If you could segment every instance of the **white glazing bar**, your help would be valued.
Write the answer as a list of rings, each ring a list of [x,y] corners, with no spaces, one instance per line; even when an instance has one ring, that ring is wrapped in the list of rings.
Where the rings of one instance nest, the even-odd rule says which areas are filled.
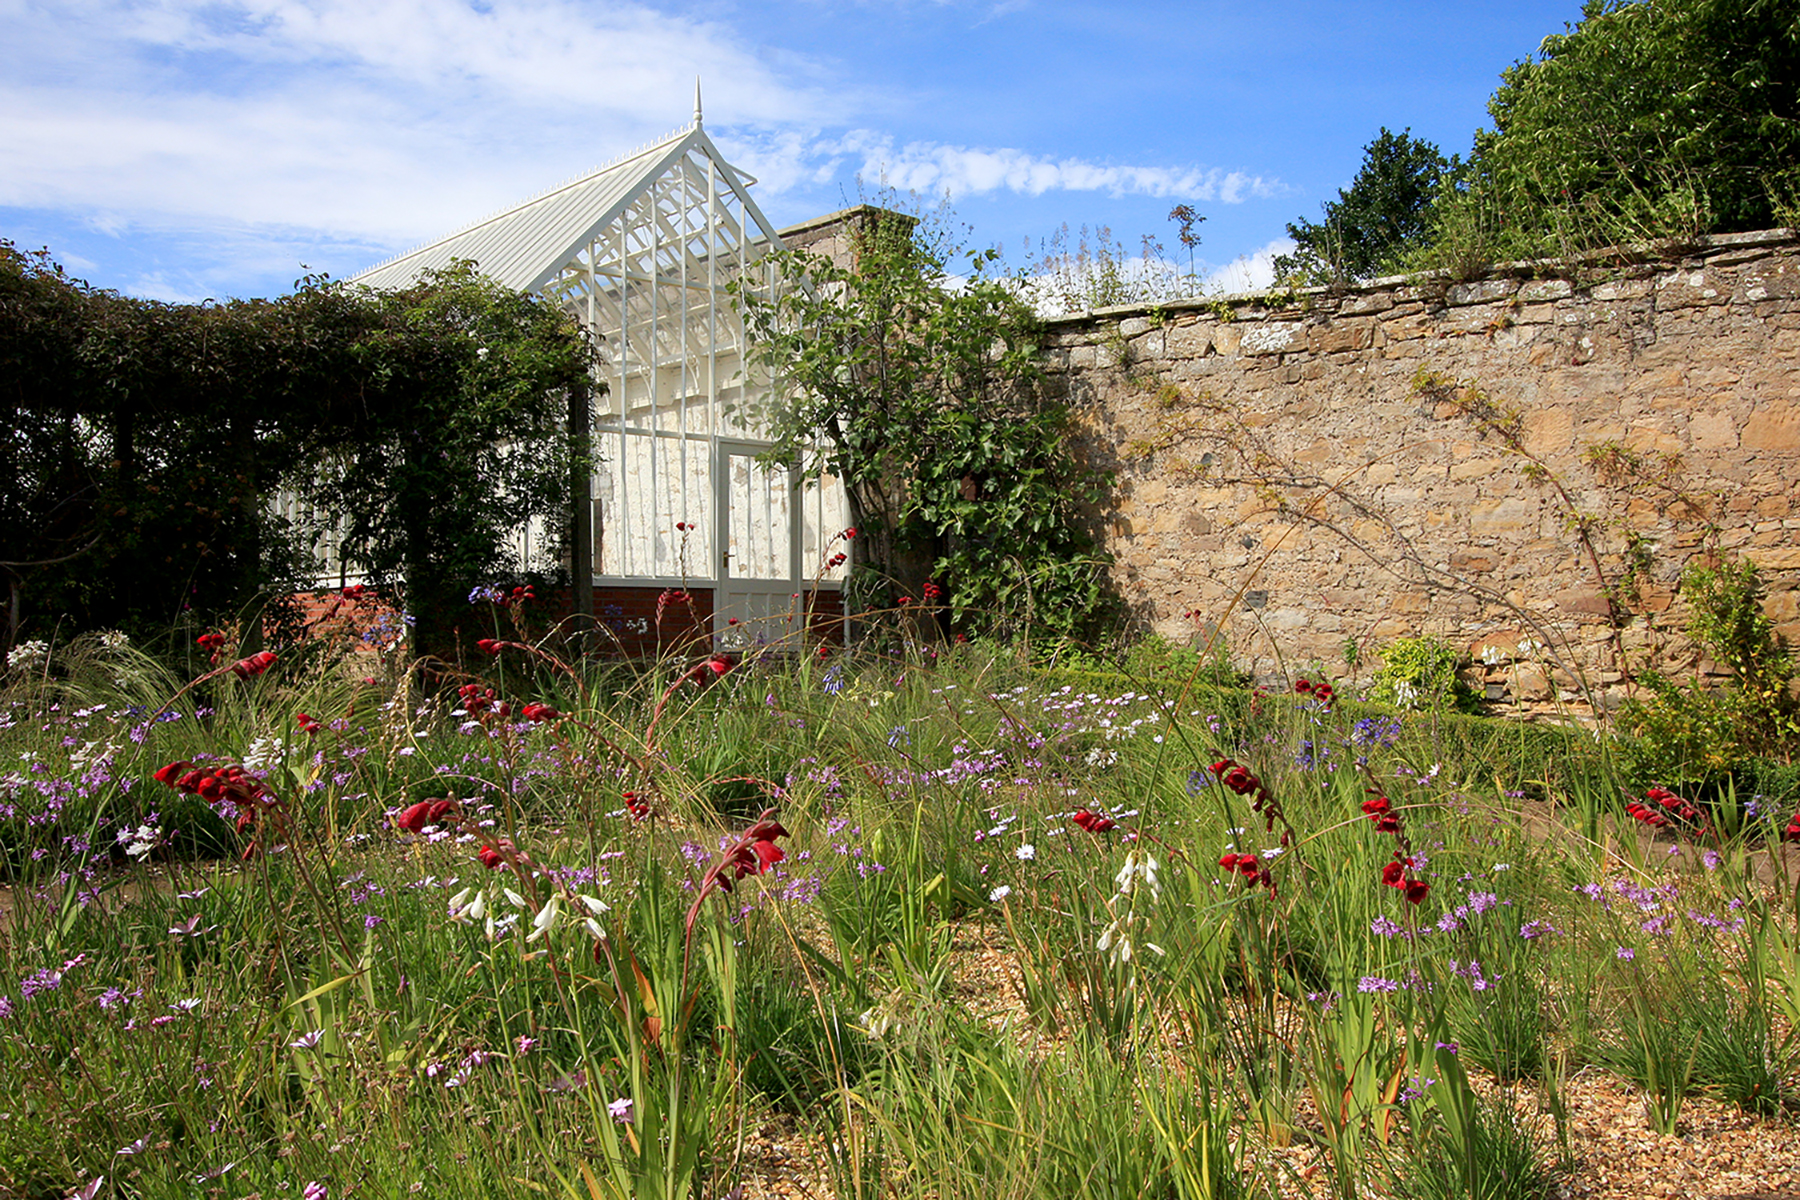
[[[705,417],[712,438],[717,439],[720,421],[717,375],[717,356],[719,295],[717,273],[719,251],[716,165],[709,156],[707,162],[706,232],[707,256],[707,286],[709,291],[707,345],[707,393]]]
[[[679,431],[683,439],[680,445],[679,466],[682,483],[680,510],[682,522],[689,523],[688,492],[689,472],[688,468],[687,427],[687,398],[689,390],[688,328],[690,320],[687,308],[690,302],[688,291],[688,183],[689,156],[684,155],[680,161],[681,197],[681,258],[680,281],[683,304],[681,314],[680,337],[681,369],[679,394],[677,399]]]
[[[627,376],[627,356],[629,341],[629,282],[622,270],[619,287],[619,320],[616,338],[616,360],[618,368],[618,446],[615,494],[618,498],[618,513],[612,514],[618,526],[619,566],[622,573],[628,575],[641,573],[633,560],[633,546],[629,536],[630,520],[629,488],[626,475],[627,465],[626,419],[629,403]],[[616,260],[622,269],[627,265],[625,239],[626,216],[622,216],[615,226],[617,243]]]
[[[589,514],[588,538],[589,574],[594,574],[600,567],[600,552],[594,543],[603,540],[604,509],[600,514],[594,514],[595,484],[592,457],[582,472],[585,483],[583,493],[575,502],[587,505]],[[594,268],[597,257],[597,240],[590,240],[587,251],[588,289],[584,299],[586,328],[590,336],[598,339],[597,318],[597,302],[598,278]],[[588,451],[591,457],[593,447],[598,444],[598,421],[593,419],[599,415],[600,405],[590,402],[590,434],[588,442]],[[573,580],[574,553],[571,557],[572,585],[579,587],[585,582],[591,589],[592,580],[582,581]],[[586,610],[591,615],[591,606]]]
[[[654,281],[650,286],[649,343],[650,347],[649,386],[649,421],[652,431],[660,431],[659,419],[661,406],[659,369],[660,363],[660,285]],[[654,274],[659,274],[661,237],[657,192],[663,181],[658,180],[646,194],[650,238],[648,268]],[[652,567],[657,573],[664,573],[665,557],[662,551],[661,530],[654,501],[647,506],[651,519],[648,537]],[[654,440],[650,457],[650,485],[649,496],[653,498],[661,494],[659,488],[658,456],[654,452]]]

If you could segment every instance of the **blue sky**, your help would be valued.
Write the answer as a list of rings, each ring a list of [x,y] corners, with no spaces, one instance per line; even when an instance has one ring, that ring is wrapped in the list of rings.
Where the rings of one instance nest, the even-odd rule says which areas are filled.
[[[999,244],[1018,265],[1023,247],[1067,226],[1104,225],[1129,246],[1151,233],[1186,267],[1168,211],[1185,202],[1205,215],[1195,266],[1218,288],[1260,284],[1289,220],[1310,216],[1356,173],[1363,147],[1384,124],[1465,152],[1502,70],[1581,15],[1578,0],[1085,4],[1034,0],[635,4],[557,0],[0,0],[0,235],[27,249],[48,246],[78,277],[131,294],[171,300],[280,295],[306,270],[344,277],[667,134],[690,119],[694,76],[703,77],[707,127],[732,160],[761,179],[755,195],[772,220],[786,225],[857,201],[860,179],[950,199],[975,244]]]

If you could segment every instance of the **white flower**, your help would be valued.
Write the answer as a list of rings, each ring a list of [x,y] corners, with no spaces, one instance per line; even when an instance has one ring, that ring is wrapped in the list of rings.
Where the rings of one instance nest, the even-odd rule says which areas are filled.
[[[289,1043],[289,1047],[298,1050],[312,1050],[318,1046],[322,1038],[322,1030],[312,1030],[302,1035],[294,1041]]]
[[[532,932],[527,936],[527,941],[534,941],[546,935],[554,925],[561,911],[561,895],[552,895],[537,914],[532,923]]]
[[[284,739],[278,737],[254,738],[241,759],[244,770],[256,772],[264,771],[280,762],[285,755],[286,745]]]
[[[993,903],[999,903],[1005,900],[1012,892],[1012,887],[1005,885],[1000,885],[989,892],[989,900]]]
[[[579,893],[576,898],[592,915],[583,919],[582,926],[597,940],[606,941],[606,933],[596,918],[609,911],[609,907],[602,901],[595,897]]]
[[[454,921],[481,921],[486,913],[486,899],[485,892],[465,887],[449,900],[449,918]]]
[[[1123,897],[1129,895],[1139,880],[1147,887],[1153,900],[1160,898],[1160,884],[1157,877],[1159,866],[1156,859],[1134,847],[1127,855],[1125,862],[1115,878],[1119,896]]]
[[[1122,921],[1114,920],[1102,933],[1097,943],[1097,949],[1106,954],[1115,964],[1122,965],[1129,962],[1132,954],[1132,946],[1126,934]]]
[[[873,1038],[880,1039],[889,1031],[893,1023],[892,1017],[880,1005],[864,1011],[858,1018],[859,1025]]]
[[[48,662],[49,654],[49,645],[41,639],[18,643],[7,655],[7,667],[24,672],[32,671]]]
[[[99,633],[99,642],[103,649],[110,651],[120,651],[126,649],[130,646],[130,639],[125,633],[115,630],[110,630]]]
[[[1034,845],[1027,843],[1018,847],[1015,851],[1015,857],[1020,861],[1033,861],[1036,857],[1036,853]]]
[[[141,860],[146,856],[159,844],[162,833],[160,828],[145,824],[134,830],[122,830],[116,840],[123,845],[128,856],[136,860]]]
[[[1482,651],[1482,660],[1485,665],[1492,666],[1502,665],[1506,660],[1506,653],[1499,645],[1487,644]]]
[[[531,907],[524,898],[509,888],[503,888],[503,893],[506,899],[516,907],[522,909],[528,909]]]

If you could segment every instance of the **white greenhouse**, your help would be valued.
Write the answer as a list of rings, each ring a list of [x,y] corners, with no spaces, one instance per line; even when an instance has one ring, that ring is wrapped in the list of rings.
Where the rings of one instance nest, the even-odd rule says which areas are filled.
[[[842,487],[831,477],[808,480],[758,462],[770,443],[760,436],[755,414],[763,397],[746,359],[746,329],[729,291],[732,284],[765,294],[778,284],[767,255],[787,245],[749,195],[753,180],[726,162],[703,128],[697,101],[693,125],[611,164],[355,276],[354,282],[379,288],[407,286],[425,271],[466,259],[501,284],[549,297],[577,317],[594,339],[606,390],[595,397],[593,440],[600,464],[590,482],[594,615],[628,650],[654,647],[659,599],[671,588],[687,592],[688,623],[708,627],[720,646],[787,635],[802,609],[821,617],[841,615],[842,567],[824,567],[849,519]],[[842,227],[842,214],[784,231],[811,243]],[[534,556],[535,531],[525,530],[518,551],[526,563]]]

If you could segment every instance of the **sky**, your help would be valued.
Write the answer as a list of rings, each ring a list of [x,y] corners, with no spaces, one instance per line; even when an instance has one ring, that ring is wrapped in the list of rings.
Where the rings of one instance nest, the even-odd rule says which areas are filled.
[[[1581,16],[1579,0],[1070,3],[1038,0],[787,0],[756,3],[636,4],[574,0],[0,0],[0,236],[22,249],[48,248],[73,276],[131,295],[180,302],[286,294],[304,274],[343,278],[585,172],[688,124],[699,76],[707,129],[730,161],[760,180],[752,195],[776,225],[791,224],[874,197],[882,186],[948,206],[972,246],[998,246],[1020,268],[1060,230],[1105,227],[1134,254],[1147,234],[1215,291],[1266,285],[1288,221],[1310,218],[1356,175],[1364,147],[1385,125],[1465,154],[1502,71]],[[1168,212],[1184,203],[1204,217],[1191,265]]]

